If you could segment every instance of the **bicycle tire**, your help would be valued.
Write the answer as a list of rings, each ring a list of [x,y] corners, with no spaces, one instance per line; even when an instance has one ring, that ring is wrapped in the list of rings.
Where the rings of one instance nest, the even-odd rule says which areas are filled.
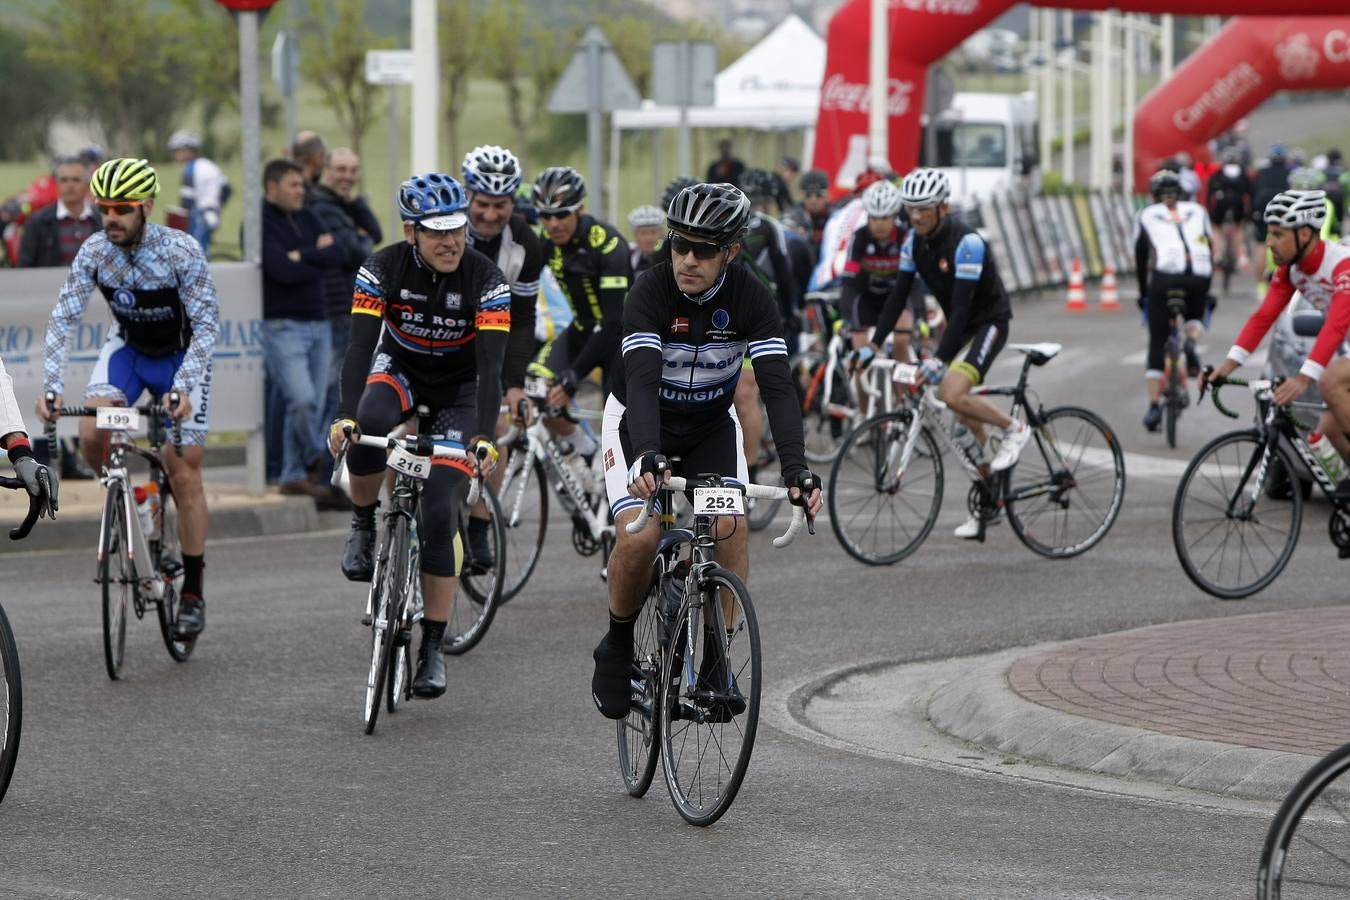
[[[1171,450],[1176,448],[1177,425],[1181,414],[1180,387],[1174,375],[1170,380],[1164,399],[1164,426],[1167,445]]]
[[[682,818],[696,826],[710,826],[729,809],[745,779],[757,731],[761,672],[760,637],[750,594],[738,576],[726,569],[714,567],[704,573],[700,596],[727,590],[733,599],[732,632],[710,636],[707,619],[713,619],[712,631],[723,629],[722,601],[712,600],[706,604],[686,596],[681,604],[662,663],[659,729],[663,770],[671,799]],[[720,675],[731,672],[731,679],[722,685]],[[735,704],[743,699],[745,708],[735,713]],[[705,772],[704,759],[715,772]]]
[[[506,474],[498,493],[499,504],[502,508],[502,520],[507,561],[499,604],[504,604],[517,595],[530,578],[542,554],[548,523],[549,486],[543,466],[540,461],[524,451],[514,450],[508,457]],[[537,512],[530,509],[530,501],[537,496]],[[527,460],[526,464],[520,465],[519,458]]]
[[[179,543],[177,507],[166,481],[161,487],[161,517],[158,546],[158,552],[154,554],[154,563],[156,570],[165,581],[164,594],[156,603],[161,635],[170,656],[177,662],[185,662],[191,655],[196,645],[196,637],[181,641],[175,637],[183,577],[181,548]]]
[[[1333,784],[1350,769],[1350,744],[1345,744],[1321,759],[1304,774],[1285,798],[1270,825],[1263,846],[1258,872],[1257,900],[1303,900],[1314,897],[1340,898],[1350,895],[1350,857],[1345,851],[1350,830],[1345,811],[1350,801],[1350,784]],[[1286,893],[1286,886],[1310,884],[1308,892]],[[1325,802],[1326,810],[1317,805],[1319,801]]]
[[[847,435],[832,467],[826,494],[832,530],[843,548],[852,557],[869,565],[889,565],[901,561],[915,551],[930,533],[940,513],[944,486],[942,455],[928,427],[906,411],[894,411],[869,418]],[[922,428],[905,470],[897,481],[890,469],[912,427]],[[881,544],[880,535],[869,537],[873,524],[879,532],[884,522],[890,526],[891,540]],[[902,512],[915,521],[907,526],[901,517]]]
[[[1063,406],[1043,412],[1032,439],[1004,480],[1004,506],[1011,528],[1026,547],[1046,558],[1070,558],[1081,554],[1098,544],[1111,529],[1122,507],[1126,480],[1123,450],[1111,427],[1094,413],[1081,407]],[[1076,522],[1085,525],[1084,533],[1077,537]],[[1050,526],[1048,536],[1041,525],[1048,520]]]
[[[19,750],[22,727],[22,681],[16,641],[4,609],[0,606],[0,802],[4,799],[14,771]]]
[[[489,517],[489,538],[493,545],[495,559],[493,567],[483,574],[470,574],[467,570],[461,574],[459,587],[449,614],[442,650],[450,655],[458,655],[468,652],[480,642],[487,632],[496,614],[503,585],[506,562],[501,510],[495,495],[489,486],[485,485],[482,493]],[[460,524],[460,539],[464,547],[468,547],[467,528],[467,515]]]
[[[389,713],[396,713],[403,701],[411,697],[411,656],[409,652],[409,643],[399,639],[390,657],[390,671],[387,678],[386,701],[386,708]]]
[[[1183,570],[1196,586],[1219,599],[1239,599],[1255,594],[1273,582],[1287,564],[1294,551],[1301,527],[1303,497],[1300,491],[1292,491],[1287,501],[1268,498],[1263,483],[1250,490],[1248,480],[1258,474],[1258,459],[1252,458],[1265,446],[1259,432],[1253,429],[1222,434],[1204,445],[1188,465],[1179,482],[1173,505],[1172,522],[1173,543]],[[1291,523],[1280,541],[1278,531],[1269,532],[1270,541],[1257,530],[1262,521],[1255,512],[1259,507],[1273,524],[1285,518],[1278,511],[1287,504]],[[1228,553],[1228,540],[1236,535],[1242,546],[1233,551],[1237,561],[1237,575],[1228,582],[1220,582]],[[1244,532],[1251,530],[1260,543],[1252,549],[1272,558],[1263,573],[1254,553],[1248,550]],[[1289,472],[1296,471],[1286,450],[1276,441],[1272,446],[1274,457]],[[1223,525],[1223,540],[1208,554],[1200,543]],[[1229,503],[1240,503],[1242,512],[1236,520],[1228,512]],[[1251,575],[1243,579],[1244,554],[1251,563]],[[1271,551],[1273,544],[1282,545],[1278,553]],[[1217,568],[1210,565],[1218,554]]]
[[[389,657],[396,641],[397,628],[393,627],[393,612],[398,604],[398,596],[406,579],[408,547],[408,520],[402,514],[389,517],[380,553],[377,559],[375,577],[372,581],[371,616],[371,657],[366,688],[364,717],[366,735],[372,734],[377,722],[389,669]]]
[[[634,653],[632,682],[641,688],[632,692],[628,716],[616,722],[619,768],[629,795],[638,798],[645,795],[654,777],[660,754],[659,724],[660,672],[662,653],[659,624],[661,582],[654,569],[652,583],[634,626]]]
[[[849,380],[841,365],[837,364],[828,398],[824,396],[824,379],[827,356],[819,350],[796,354],[789,363],[796,382],[802,411],[805,455],[809,463],[827,463],[835,458],[847,433],[847,420],[830,413],[828,406],[830,402],[856,409]]]
[[[101,537],[99,549],[98,577],[102,590],[102,632],[105,668],[110,680],[119,680],[125,659],[126,627],[129,601],[138,589],[127,554],[129,536],[123,496],[124,486],[121,481],[111,481],[108,487],[100,530]]]

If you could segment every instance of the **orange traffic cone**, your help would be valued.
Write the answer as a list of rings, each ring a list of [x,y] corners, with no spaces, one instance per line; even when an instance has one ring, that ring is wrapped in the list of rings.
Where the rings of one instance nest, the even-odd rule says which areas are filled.
[[[1107,312],[1118,311],[1120,307],[1117,282],[1114,268],[1109,264],[1105,266],[1100,288],[1099,310]]]
[[[1068,288],[1065,310],[1071,312],[1086,311],[1088,307],[1086,302],[1081,261],[1076,257],[1072,264]]]

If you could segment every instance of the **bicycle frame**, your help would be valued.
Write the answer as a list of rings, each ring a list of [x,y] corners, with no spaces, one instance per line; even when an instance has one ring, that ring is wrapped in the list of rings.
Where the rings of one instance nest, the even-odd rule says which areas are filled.
[[[508,526],[518,526],[521,506],[527,486],[527,478],[521,477],[536,460],[541,463],[550,489],[562,485],[574,507],[573,518],[584,522],[591,538],[597,542],[608,536],[613,537],[613,527],[602,514],[592,509],[589,496],[564,462],[561,449],[540,418],[514,440],[526,442],[527,452],[520,456],[521,464],[509,466],[503,478],[500,490]]]

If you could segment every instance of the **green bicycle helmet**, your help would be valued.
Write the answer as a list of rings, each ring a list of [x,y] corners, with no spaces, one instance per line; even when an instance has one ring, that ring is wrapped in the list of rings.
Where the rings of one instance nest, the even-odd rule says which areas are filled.
[[[144,200],[154,198],[159,192],[159,184],[156,172],[145,159],[115,158],[106,161],[99,166],[92,177],[90,185],[91,192],[96,199],[107,201],[128,200]]]

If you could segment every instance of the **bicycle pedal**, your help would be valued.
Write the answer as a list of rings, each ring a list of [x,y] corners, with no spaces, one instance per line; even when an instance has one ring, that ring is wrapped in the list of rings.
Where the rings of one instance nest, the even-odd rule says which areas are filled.
[[[361,626],[369,627],[372,623],[372,617],[370,614],[366,614],[361,617],[360,622]]]

